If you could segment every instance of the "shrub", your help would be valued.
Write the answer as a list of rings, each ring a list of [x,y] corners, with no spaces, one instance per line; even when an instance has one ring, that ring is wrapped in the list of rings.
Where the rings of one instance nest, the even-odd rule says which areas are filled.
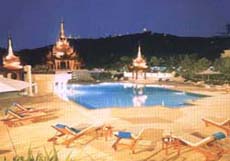
[[[44,149],[44,153],[40,153],[34,154],[33,153],[30,147],[28,150],[28,152],[26,156],[15,155],[17,156],[13,157],[13,161],[59,161],[57,153],[58,153],[55,148],[54,146],[52,151],[48,152],[45,147]],[[70,161],[70,157],[68,156],[66,159],[66,161]],[[4,161],[8,161],[5,156]]]
[[[111,80],[111,78],[112,74],[109,72],[102,72],[100,73],[91,73],[91,75],[95,80],[106,81]]]

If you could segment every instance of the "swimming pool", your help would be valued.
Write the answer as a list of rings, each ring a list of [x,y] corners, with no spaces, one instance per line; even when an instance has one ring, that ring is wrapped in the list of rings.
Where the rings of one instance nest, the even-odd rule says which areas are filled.
[[[73,101],[89,109],[107,108],[112,107],[147,107],[157,105],[162,105],[173,108],[184,106],[188,100],[195,100],[205,96],[200,95],[182,92],[156,86],[146,85],[148,86],[141,85],[122,83],[99,83],[101,84],[79,85],[67,85],[66,96],[68,99]]]

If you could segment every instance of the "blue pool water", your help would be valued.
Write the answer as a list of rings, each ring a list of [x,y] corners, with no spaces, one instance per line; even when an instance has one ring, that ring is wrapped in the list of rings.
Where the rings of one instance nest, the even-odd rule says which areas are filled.
[[[169,107],[175,108],[176,107],[180,107],[185,105],[186,101],[198,99],[205,96],[200,95],[182,92],[172,90],[165,88],[158,87],[152,86],[147,86],[131,84],[113,83],[100,83],[102,84],[80,85],[68,85],[66,94],[68,99],[76,102],[79,104],[91,109],[105,108],[112,107],[137,107],[139,106],[144,107],[158,105],[163,105]]]

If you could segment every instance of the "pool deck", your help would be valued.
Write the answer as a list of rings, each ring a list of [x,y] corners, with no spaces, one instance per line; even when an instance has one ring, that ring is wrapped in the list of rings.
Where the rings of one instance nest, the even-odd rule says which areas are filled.
[[[59,159],[63,160],[70,154],[73,159],[84,161],[100,160],[107,161],[180,161],[184,160],[189,161],[197,160],[201,161],[206,159],[201,154],[193,151],[188,148],[183,150],[180,156],[177,155],[175,150],[171,150],[167,156],[161,148],[161,140],[162,136],[171,132],[174,134],[198,131],[208,135],[221,130],[211,127],[205,127],[201,119],[204,117],[212,117],[229,118],[230,114],[230,94],[223,90],[218,90],[182,85],[174,85],[173,89],[189,92],[200,93],[212,96],[207,97],[191,102],[194,105],[190,105],[186,108],[177,108],[175,109],[159,106],[151,108],[132,107],[128,108],[116,108],[92,110],[88,110],[72,102],[62,100],[54,95],[49,95],[30,97],[26,97],[1,100],[0,108],[2,109],[7,106],[16,101],[29,107],[40,108],[44,108],[48,109],[49,117],[43,120],[33,123],[28,122],[26,125],[10,128],[0,123],[0,161],[5,155],[10,161],[15,152],[12,147],[15,147],[17,154],[22,155],[27,154],[28,148],[31,147],[34,153],[39,152],[44,152],[44,147],[50,151],[54,145],[46,140],[55,134],[55,130],[50,126],[59,123],[70,125],[76,125],[82,123],[106,123],[112,125],[115,130],[123,130],[138,131],[143,128],[145,129],[143,134],[142,139],[137,146],[137,150],[136,154],[132,154],[130,150],[120,145],[117,151],[112,150],[112,145],[116,137],[111,137],[106,142],[104,138],[92,139],[94,136],[87,136],[80,139],[68,149],[61,145],[55,146],[58,151]],[[229,161],[230,155],[226,155],[221,158],[221,161]]]

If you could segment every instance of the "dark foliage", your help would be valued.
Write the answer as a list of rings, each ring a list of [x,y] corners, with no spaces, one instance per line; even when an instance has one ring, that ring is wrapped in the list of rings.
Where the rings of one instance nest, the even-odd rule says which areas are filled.
[[[87,68],[102,67],[109,68],[118,62],[122,56],[135,57],[137,53],[137,46],[139,42],[142,47],[142,51],[146,58],[149,59],[153,56],[162,57],[174,56],[188,54],[192,54],[196,53],[199,58],[204,57],[213,60],[219,57],[221,52],[225,49],[230,48],[230,38],[222,37],[200,38],[202,37],[179,37],[171,35],[162,34],[147,32],[143,32],[145,33],[140,33],[129,35],[120,36],[95,39],[70,39],[71,44],[80,54],[80,56],[83,60]],[[49,46],[33,49],[27,49],[17,52],[22,60],[23,64],[30,64],[33,66],[38,65],[45,64],[46,58],[46,54],[51,50],[52,46],[50,44]]]

